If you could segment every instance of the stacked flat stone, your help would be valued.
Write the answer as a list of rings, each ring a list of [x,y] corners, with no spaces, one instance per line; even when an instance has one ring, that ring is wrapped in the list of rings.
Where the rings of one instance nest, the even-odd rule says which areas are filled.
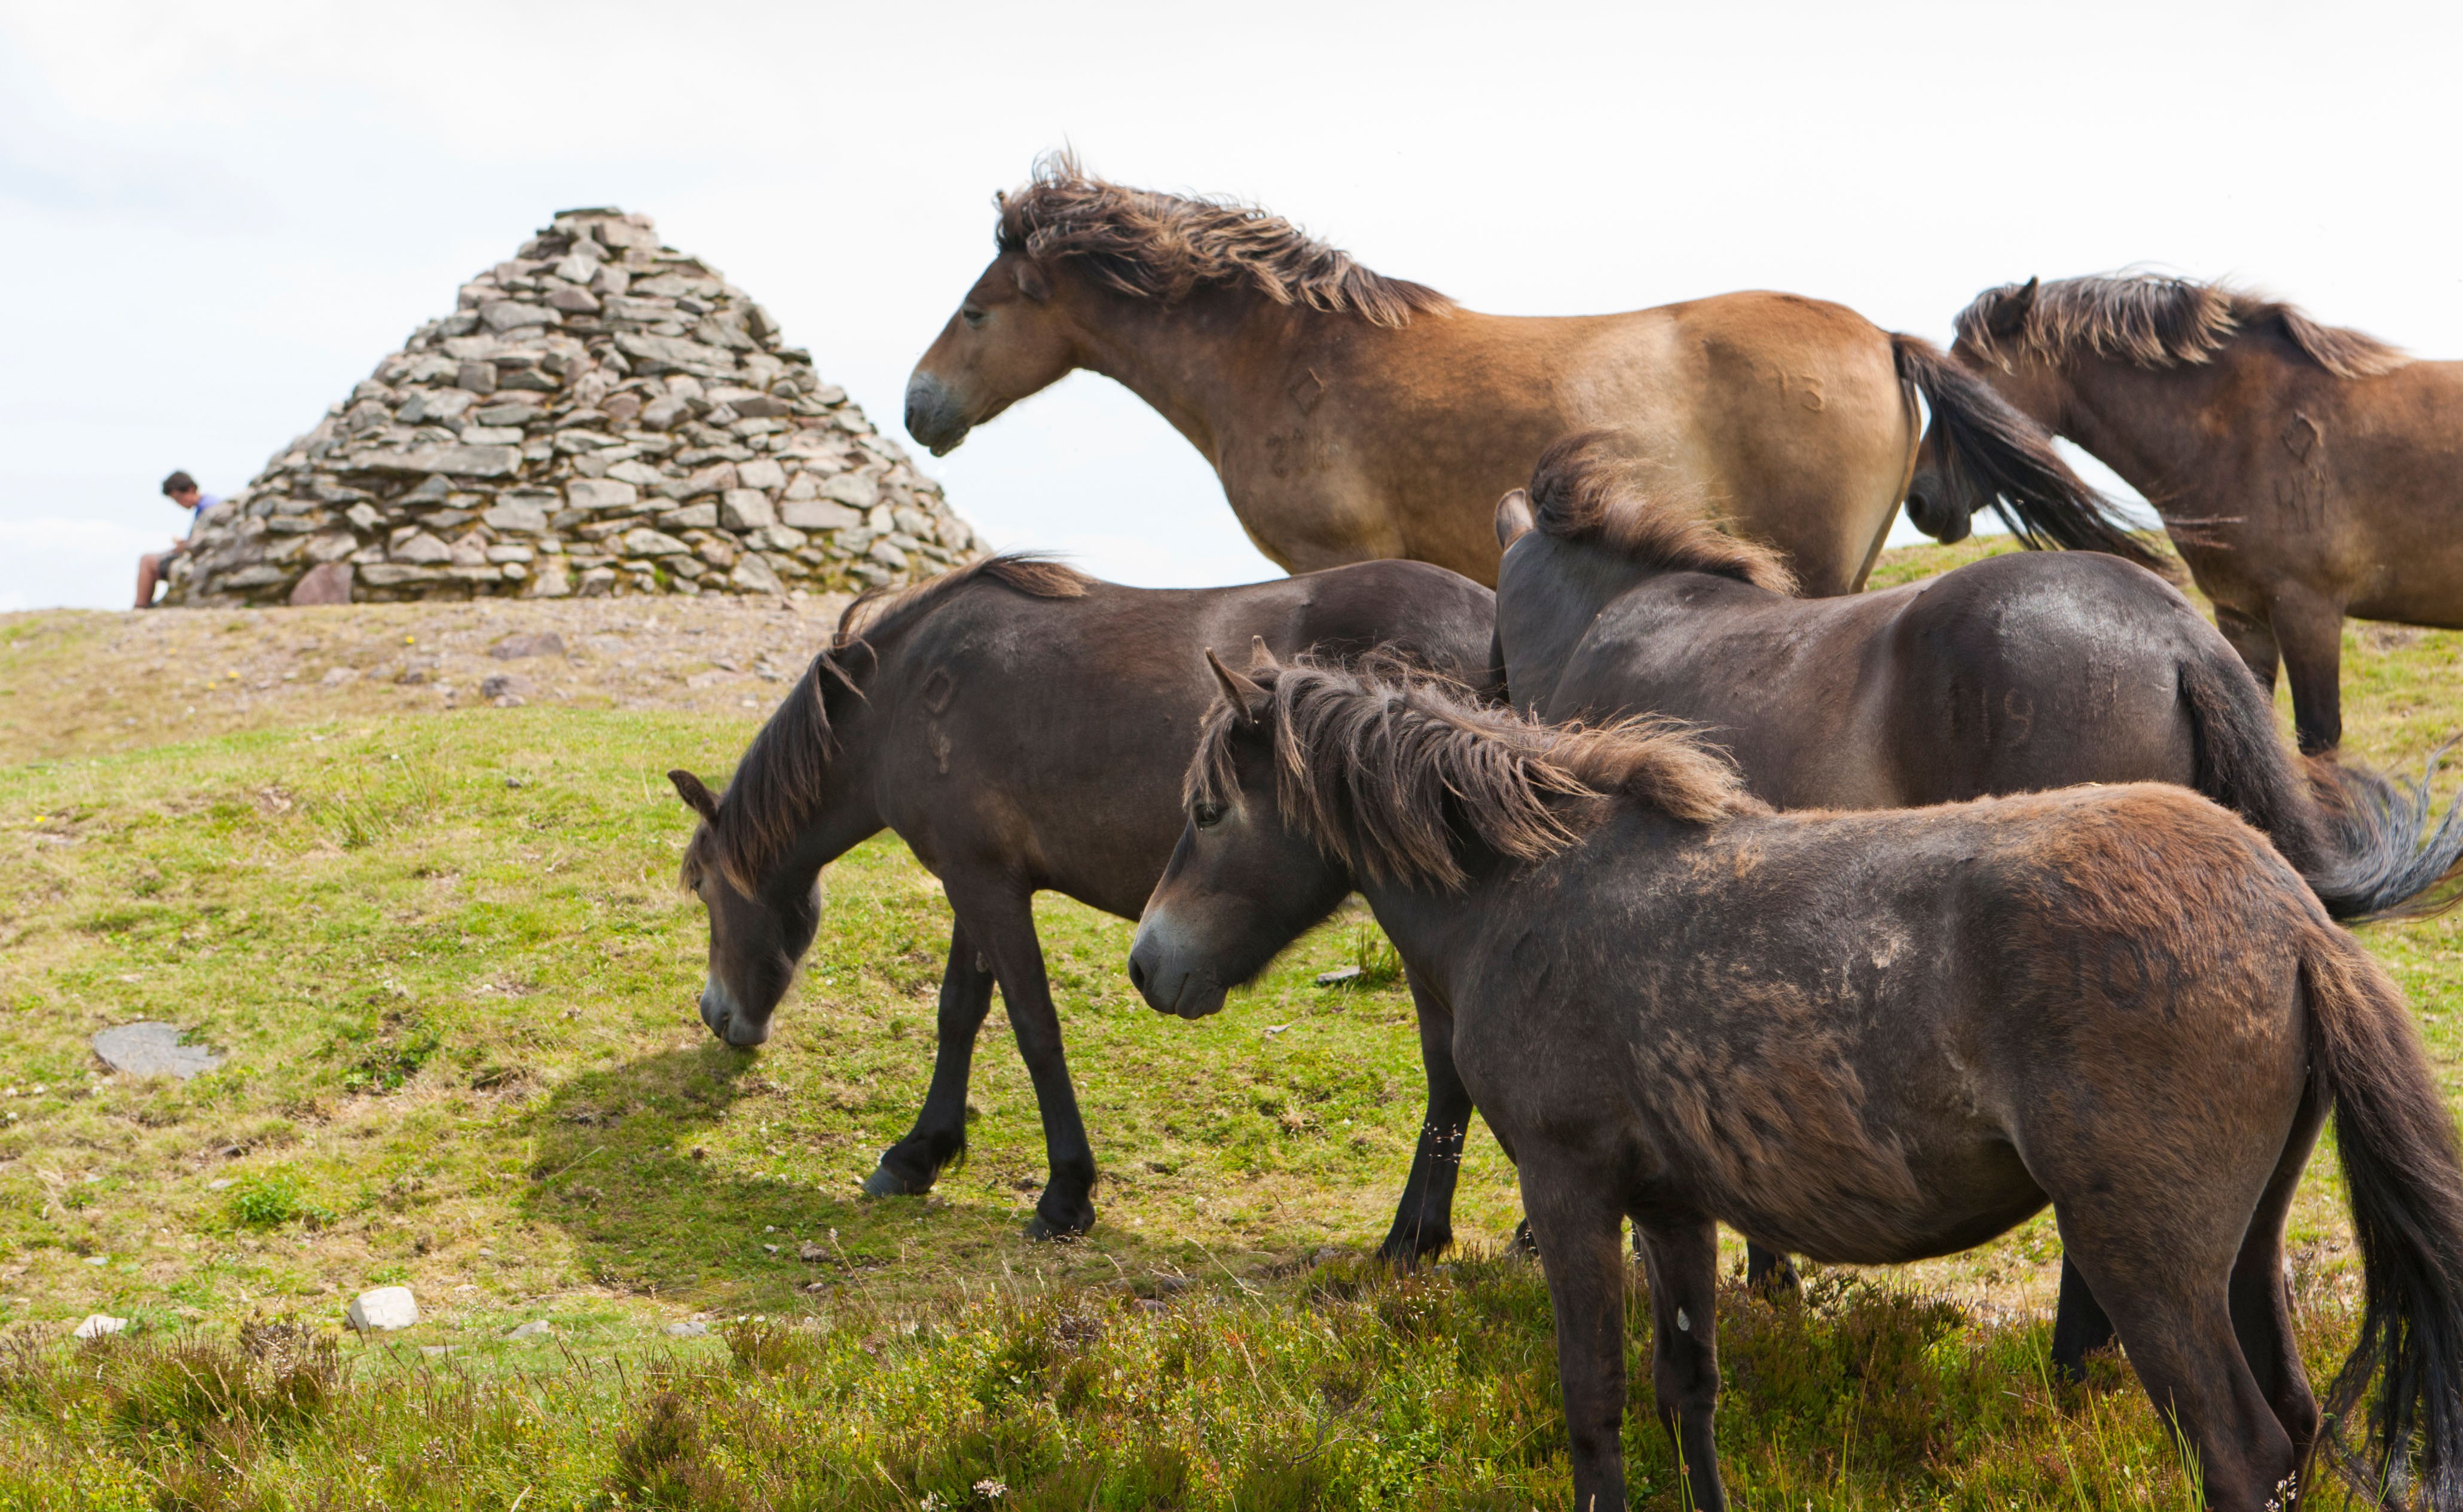
[[[170,601],[196,604],[628,594],[760,594],[858,589],[928,577],[985,550],[895,443],[878,433],[842,390],[819,379],[805,350],[784,347],[771,314],[705,263],[661,245],[647,216],[597,207],[561,212],[512,259],[465,284],[454,314],[426,325],[237,495],[207,516],[171,574]]]

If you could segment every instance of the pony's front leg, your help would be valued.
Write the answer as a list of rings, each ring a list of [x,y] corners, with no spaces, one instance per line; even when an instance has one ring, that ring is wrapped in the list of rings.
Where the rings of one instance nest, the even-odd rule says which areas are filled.
[[[1047,1146],[1048,1180],[1025,1233],[1034,1240],[1076,1238],[1091,1228],[1096,1215],[1090,1199],[1097,1173],[1066,1063],[1057,1013],[1050,996],[1044,961],[1034,925],[1031,895],[1002,879],[948,881],[950,900],[970,939],[985,956],[999,985],[1018,1048],[1036,1093]]]
[[[1716,1227],[1710,1221],[1638,1225],[1651,1293],[1654,1330],[1652,1371],[1658,1415],[1673,1438],[1694,1509],[1716,1512],[1726,1504],[1717,1468],[1714,1415],[1719,1387],[1715,1338]]]
[[[934,1069],[926,1097],[912,1131],[885,1152],[862,1189],[871,1196],[921,1195],[929,1191],[942,1171],[963,1163],[966,1152],[966,1106],[973,1047],[991,1003],[994,975],[983,966],[961,919],[954,921],[939,1003]]]
[[[1621,1512],[1625,1505],[1621,1436],[1626,1401],[1624,1343],[1625,1269],[1620,1229],[1623,1215],[1604,1191],[1604,1174],[1563,1153],[1526,1151],[1519,1170],[1526,1211],[1552,1298],[1562,1395],[1567,1415],[1576,1512]]]
[[[1450,1214],[1473,1103],[1456,1069],[1452,1053],[1453,1015],[1431,1001],[1415,980],[1411,981],[1428,1086],[1428,1110],[1406,1184],[1389,1232],[1379,1250],[1380,1258],[1404,1266],[1443,1250],[1451,1242]]]

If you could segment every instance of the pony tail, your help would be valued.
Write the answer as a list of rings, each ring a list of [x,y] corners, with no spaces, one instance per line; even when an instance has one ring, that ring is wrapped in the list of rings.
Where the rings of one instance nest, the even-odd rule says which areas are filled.
[[[2334,1100],[2337,1137],[2364,1273],[2364,1310],[2359,1339],[2327,1395],[2330,1441],[2364,1498],[2401,1501],[2415,1483],[2423,1505],[2445,1512],[2463,1507],[2463,1158],[2458,1158],[2453,1122],[2429,1069],[2406,1004],[2388,976],[2348,936],[2316,926],[2301,948],[2301,982],[2312,1029],[2314,1074]],[[2372,1376],[2381,1383],[2357,1472],[2340,1429],[2353,1422]]]
[[[2051,438],[1990,386],[1929,342],[1906,334],[1890,335],[1899,379],[1922,394],[1930,409],[1939,463],[1955,491],[1965,499],[1985,499],[2028,549],[2092,550],[2119,556],[2177,583],[2180,570],[2173,558],[2145,543],[2108,501],[2079,478],[2052,446]]]

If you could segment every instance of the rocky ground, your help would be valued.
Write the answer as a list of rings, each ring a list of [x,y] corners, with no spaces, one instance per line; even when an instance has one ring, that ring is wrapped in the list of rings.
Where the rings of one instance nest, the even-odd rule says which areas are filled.
[[[530,702],[587,707],[665,708],[764,716],[828,637],[847,597],[829,594],[798,598],[626,598],[548,601],[432,602],[265,610],[44,611],[0,616],[0,764],[139,748],[216,733],[308,724],[321,718]]]

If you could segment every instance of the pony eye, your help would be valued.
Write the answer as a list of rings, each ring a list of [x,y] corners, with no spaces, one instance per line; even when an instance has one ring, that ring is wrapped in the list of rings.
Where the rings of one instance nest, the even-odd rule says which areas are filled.
[[[961,308],[961,316],[970,327],[980,327],[987,316],[987,313],[980,308],[970,305]]]
[[[1210,828],[1220,823],[1228,811],[1227,805],[1210,802],[1197,805],[1193,810],[1192,817],[1197,828],[1204,829]]]

